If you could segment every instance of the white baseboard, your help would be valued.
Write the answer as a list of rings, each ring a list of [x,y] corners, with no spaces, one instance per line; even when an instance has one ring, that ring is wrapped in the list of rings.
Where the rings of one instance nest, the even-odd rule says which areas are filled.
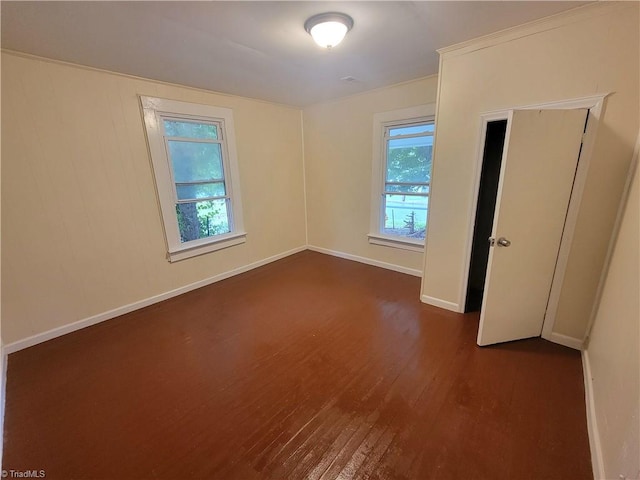
[[[4,356],[58,337],[131,312],[205,286],[268,264],[307,249],[334,256],[363,263],[420,277],[421,271],[362,257],[313,246],[302,246],[264,259],[176,289],[126,305],[65,325],[23,339],[4,346],[3,351]]]
[[[460,309],[459,304],[443,300],[425,295],[421,295],[421,301],[424,303],[441,308],[455,312],[462,313]]]
[[[3,440],[5,409],[6,390],[7,368],[8,364],[7,360],[7,354],[5,351],[4,347],[0,346],[0,361],[2,362],[0,366],[0,432],[2,435],[0,438],[0,465],[2,465],[3,451]]]
[[[369,258],[363,257],[315,246],[310,245],[306,248],[310,250],[329,255],[366,264],[415,276],[420,277],[422,276],[422,271],[384,262]]]
[[[591,372],[588,350],[582,350],[582,359],[585,389],[585,397],[588,433],[594,480],[604,480],[605,476],[603,458],[595,408],[593,386],[593,378]]]
[[[95,315],[33,336],[5,345],[3,354],[7,355],[32,346],[81,329],[119,316],[162,301],[231,277],[265,265],[305,250],[307,246],[302,246],[220,274],[170,291]]]
[[[541,336],[545,339],[552,342],[578,350],[582,350],[584,346],[584,342],[583,340],[553,332],[548,334],[543,332]]]

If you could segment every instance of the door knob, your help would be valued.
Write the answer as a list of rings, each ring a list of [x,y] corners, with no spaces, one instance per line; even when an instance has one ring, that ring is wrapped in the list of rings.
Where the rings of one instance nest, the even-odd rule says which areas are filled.
[[[507,239],[503,237],[499,237],[497,241],[498,246],[507,247],[509,247],[511,244],[510,240]]]

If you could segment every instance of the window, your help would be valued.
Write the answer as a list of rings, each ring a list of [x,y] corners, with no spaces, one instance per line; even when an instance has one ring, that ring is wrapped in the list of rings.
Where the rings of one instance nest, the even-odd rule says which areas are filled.
[[[175,261],[245,242],[246,235],[243,230],[242,215],[232,113],[230,109],[141,96],[144,118],[166,238],[169,261]]]
[[[374,153],[373,164],[371,230],[369,236],[370,243],[423,252],[424,247],[430,186],[434,128],[434,105],[426,105],[397,111],[374,114]]]

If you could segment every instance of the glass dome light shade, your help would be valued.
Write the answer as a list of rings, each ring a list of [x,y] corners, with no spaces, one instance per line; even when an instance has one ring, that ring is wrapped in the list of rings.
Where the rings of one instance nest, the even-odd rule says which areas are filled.
[[[316,43],[323,48],[331,48],[337,45],[342,41],[346,34],[353,27],[353,19],[345,14],[334,12],[329,12],[313,16],[306,21],[304,26],[306,31],[310,33]]]
[[[343,39],[348,31],[346,26],[342,23],[330,21],[318,24],[311,28],[310,33],[316,43],[320,46],[326,48],[330,48],[339,44]]]

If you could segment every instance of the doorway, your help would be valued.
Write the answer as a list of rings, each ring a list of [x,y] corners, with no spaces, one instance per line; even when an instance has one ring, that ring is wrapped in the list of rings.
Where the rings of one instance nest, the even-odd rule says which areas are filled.
[[[469,263],[466,311],[480,306],[479,346],[538,336],[543,329],[559,253],[585,131],[588,109],[529,109],[509,111],[506,122],[499,117],[485,123],[483,139],[487,145],[483,145],[484,160],[481,165],[479,183],[483,184],[477,199],[475,230],[472,245],[475,250],[474,261]],[[490,224],[490,236],[485,235]],[[482,271],[486,274],[482,282]]]
[[[488,121],[484,143],[484,148],[474,227],[468,282],[464,313],[479,311],[481,308],[489,255],[489,245],[488,240],[491,235],[497,196],[507,125],[507,119]]]
[[[462,283],[458,299],[458,311],[471,312],[480,309],[479,345],[483,345],[540,335],[547,340],[577,349],[583,348],[583,340],[559,334],[554,330],[560,297],[590,162],[600,121],[605,107],[608,93],[591,96],[515,107],[511,110],[498,110],[482,113],[473,192],[473,203],[470,207],[466,255],[462,271]],[[558,174],[556,167],[559,163],[573,166],[570,177],[558,183],[571,185],[568,204],[563,211],[560,244],[554,248],[555,267],[551,273],[551,283],[544,296],[544,307],[536,309],[536,332],[505,332],[498,336],[486,334],[496,326],[496,306],[503,307],[510,303],[512,312],[500,311],[498,325],[519,328],[529,313],[525,304],[531,295],[517,299],[516,292],[527,292],[529,288],[515,284],[532,278],[531,272],[522,272],[514,277],[511,271],[511,282],[492,281],[493,277],[499,278],[504,275],[493,269],[496,259],[504,267],[530,262],[530,249],[537,250],[542,243],[547,243],[551,237],[537,229],[529,215],[523,217],[522,213],[541,208],[546,199],[531,198],[514,210],[517,223],[530,226],[523,238],[514,239],[513,225],[501,225],[499,211],[507,205],[514,216],[512,201],[513,182],[499,178],[491,233],[489,237],[482,233],[482,222],[478,216],[482,209],[478,204],[485,195],[491,200],[488,167],[484,162],[490,150],[485,143],[492,143],[490,136],[501,138],[496,133],[501,121],[503,129],[506,121],[506,130],[502,144],[503,151],[500,165],[501,178],[514,162],[506,158],[517,149],[511,149],[514,121],[523,111],[534,110],[545,116],[544,111],[555,110],[571,111],[578,109],[587,111],[587,117],[573,126],[581,145],[572,160],[553,161],[542,167],[548,174],[536,180],[527,173],[524,187],[516,187],[516,191],[529,189],[530,185],[540,185],[546,193],[549,181],[556,182]],[[518,134],[519,140],[536,139],[525,148],[524,154],[531,159],[524,164],[536,165],[551,152],[542,152],[550,140],[540,141],[550,135],[557,138],[552,141],[563,143],[567,133],[555,135],[553,129],[561,129],[561,125],[544,127],[544,123],[527,127]],[[512,184],[507,195],[501,190],[505,185]],[[532,158],[528,151],[539,150]],[[490,221],[485,219],[484,232]],[[495,247],[488,246],[491,238]],[[543,300],[539,294],[538,304]],[[487,128],[493,129],[488,135]],[[483,279],[482,271],[487,273]]]

